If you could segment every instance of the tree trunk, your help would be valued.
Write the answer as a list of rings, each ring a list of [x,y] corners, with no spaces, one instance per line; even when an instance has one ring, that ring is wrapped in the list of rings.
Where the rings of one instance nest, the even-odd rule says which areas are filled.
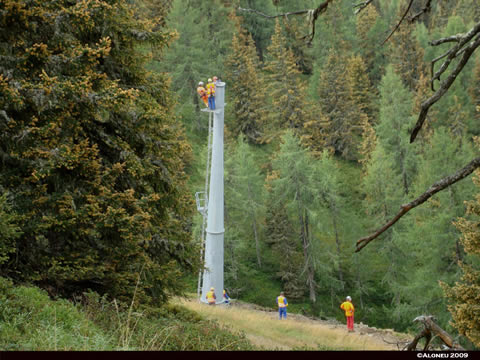
[[[337,250],[338,262],[338,273],[339,279],[342,285],[342,289],[344,289],[343,273],[341,263],[341,255],[340,238],[339,238],[337,225],[336,218],[336,210],[334,206],[333,205],[332,214],[333,224],[335,235],[336,246]]]
[[[257,261],[259,268],[261,268],[261,264],[260,247],[258,235],[257,230],[256,214],[255,213],[251,213],[252,220],[252,224],[255,240],[256,251]],[[253,194],[252,194],[250,182],[248,182],[248,195],[250,199],[253,199]]]

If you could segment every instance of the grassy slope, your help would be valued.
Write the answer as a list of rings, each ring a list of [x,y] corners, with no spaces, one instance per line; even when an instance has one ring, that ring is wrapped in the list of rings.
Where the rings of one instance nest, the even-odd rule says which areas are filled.
[[[202,304],[195,300],[175,299],[176,302],[212,320],[216,320],[222,325],[237,332],[244,332],[247,338],[255,345],[264,350],[292,350],[299,349],[322,350],[398,350],[397,343],[409,338],[408,336],[389,331],[368,331],[366,326],[358,325],[355,333],[347,333],[345,325],[319,320],[312,320],[299,315],[289,314],[288,319],[279,322],[276,311],[265,311],[257,310],[250,306],[217,306],[213,307]]]
[[[64,299],[51,300],[45,291],[32,286],[13,286],[10,281],[0,277],[0,350],[23,351],[65,350],[69,351],[140,350],[195,351],[210,350],[250,350],[254,348],[244,336],[227,331],[216,324],[183,307],[174,304],[159,308],[135,308],[109,301],[93,293],[86,293],[76,305]]]

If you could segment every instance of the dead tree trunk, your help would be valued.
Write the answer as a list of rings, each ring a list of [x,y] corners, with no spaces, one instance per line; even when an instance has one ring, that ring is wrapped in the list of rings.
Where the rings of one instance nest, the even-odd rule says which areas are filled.
[[[419,340],[424,337],[426,338],[426,343],[423,350],[425,351],[427,350],[433,335],[440,338],[443,342],[449,349],[458,350],[466,350],[453,340],[453,338],[445,331],[438,326],[434,321],[432,316],[427,316],[423,315],[416,317],[413,321],[422,323],[424,327],[420,333],[415,337],[411,343],[406,346],[406,351],[415,351]]]

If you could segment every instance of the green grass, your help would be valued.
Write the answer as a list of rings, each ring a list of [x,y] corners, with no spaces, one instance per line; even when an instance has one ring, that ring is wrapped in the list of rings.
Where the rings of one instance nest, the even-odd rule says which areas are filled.
[[[0,350],[21,351],[70,350],[96,351],[113,350],[166,350],[173,351],[196,350],[251,350],[255,348],[240,332],[234,333],[209,320],[179,305],[170,305],[159,308],[151,307],[137,307],[108,300],[92,292],[86,293],[75,303],[62,299],[52,300],[44,290],[31,286],[15,286],[9,281],[0,277]]]

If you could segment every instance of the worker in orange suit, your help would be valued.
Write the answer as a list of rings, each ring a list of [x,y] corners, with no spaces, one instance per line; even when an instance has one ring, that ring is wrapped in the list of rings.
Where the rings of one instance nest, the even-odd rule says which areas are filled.
[[[208,97],[206,89],[204,87],[204,83],[201,81],[200,81],[197,88],[197,92],[202,99],[206,107],[208,107]]]
[[[354,330],[354,305],[352,304],[352,300],[350,296],[346,296],[346,301],[341,304],[340,308],[345,311],[345,315],[347,320],[347,328],[349,332],[353,332]]]
[[[213,82],[211,78],[209,78],[207,83],[206,88],[208,99],[208,105],[210,109],[211,110],[215,110],[215,96],[216,86],[214,82]]]

